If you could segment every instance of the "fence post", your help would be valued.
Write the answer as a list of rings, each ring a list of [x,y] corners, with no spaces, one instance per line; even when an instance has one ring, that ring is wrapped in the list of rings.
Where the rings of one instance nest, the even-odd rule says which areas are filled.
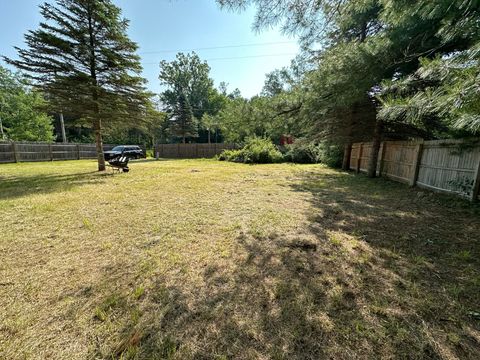
[[[17,163],[19,161],[16,147],[16,144],[13,140],[11,143],[12,147],[12,151],[14,158],[14,162]]]
[[[79,160],[81,159],[80,152],[80,145],[78,144],[76,144],[77,154],[77,159]]]
[[[476,170],[474,177],[474,180],[472,192],[471,201],[477,201],[480,193],[480,158],[479,158]]]
[[[385,140],[382,145],[380,158],[379,171],[379,176],[381,177],[383,172],[384,164],[385,155],[387,146],[387,142]]]
[[[363,143],[360,143],[357,157],[356,172],[357,174],[360,173],[361,161],[361,159],[363,155]]]
[[[422,156],[423,148],[423,141],[422,141],[417,144],[414,157],[413,166],[413,170],[412,177],[409,184],[411,186],[415,186],[416,183],[418,178],[421,160]]]
[[[50,143],[48,144],[49,152],[50,161],[53,161],[53,159],[52,144]]]

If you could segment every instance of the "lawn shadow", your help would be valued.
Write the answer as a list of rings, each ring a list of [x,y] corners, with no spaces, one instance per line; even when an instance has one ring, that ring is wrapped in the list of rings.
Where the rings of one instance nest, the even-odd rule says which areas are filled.
[[[111,175],[107,173],[99,173],[97,170],[88,172],[63,174],[43,174],[33,175],[9,176],[0,178],[0,200],[5,200],[18,198],[38,193],[45,194],[60,191],[67,191],[73,188],[81,186],[86,184],[101,183],[105,182],[105,176]]]
[[[157,276],[145,292],[141,316],[125,325],[121,338],[111,353],[113,357],[148,359],[366,359],[380,358],[439,359],[479,359],[480,323],[470,313],[478,310],[480,285],[478,207],[440,197],[382,180],[373,180],[340,172],[329,175],[306,173],[289,186],[309,198],[311,203],[307,226],[302,230],[286,234],[272,233],[262,236],[248,232],[240,232],[236,240],[235,267],[221,260],[210,262],[204,269],[201,283],[191,286]]]

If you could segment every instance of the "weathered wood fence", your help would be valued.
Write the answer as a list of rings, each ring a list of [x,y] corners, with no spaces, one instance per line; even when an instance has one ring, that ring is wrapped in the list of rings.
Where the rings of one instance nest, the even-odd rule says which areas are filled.
[[[177,144],[160,144],[156,145],[154,149],[154,153],[156,158],[210,158],[221,153],[223,150],[230,149],[234,149],[238,147],[234,144],[222,143],[213,143],[209,144],[203,143],[195,143],[187,144],[179,143]]]
[[[417,186],[438,191],[453,193],[475,200],[479,200],[480,176],[480,140],[476,142],[471,142],[463,140],[440,140],[436,141],[418,141],[414,142],[386,141],[381,143],[377,166],[377,174],[399,182],[407,183],[412,186]],[[359,172],[366,172],[368,167],[372,147],[372,143],[357,143],[353,145],[350,161],[350,168]]]
[[[67,143],[51,143],[29,142],[0,142],[0,163],[21,162],[44,161],[69,160],[90,159],[94,159],[97,157],[95,144]],[[117,145],[105,144],[104,147],[104,151],[110,150]]]

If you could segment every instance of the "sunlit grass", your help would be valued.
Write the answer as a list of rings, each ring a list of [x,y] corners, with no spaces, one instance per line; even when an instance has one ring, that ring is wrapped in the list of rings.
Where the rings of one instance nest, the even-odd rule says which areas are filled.
[[[89,358],[200,359],[443,358],[479,358],[479,321],[467,314],[478,313],[480,288],[479,209],[461,200],[433,195],[417,197],[418,190],[383,180],[373,180],[315,165],[278,164],[254,166],[205,160],[133,162],[129,174],[97,174],[94,161],[8,164],[0,166],[0,359]]]

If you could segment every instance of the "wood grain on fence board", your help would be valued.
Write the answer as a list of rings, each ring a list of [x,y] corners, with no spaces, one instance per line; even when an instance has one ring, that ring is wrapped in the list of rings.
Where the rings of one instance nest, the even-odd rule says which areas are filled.
[[[396,141],[386,141],[382,143],[377,170],[379,174],[393,180],[434,190],[452,193],[478,200],[479,177],[480,157],[480,143],[472,143],[465,140],[436,140],[434,141],[418,141],[414,142]],[[357,143],[352,146],[351,163],[350,169],[366,171],[371,151],[371,143]]]

